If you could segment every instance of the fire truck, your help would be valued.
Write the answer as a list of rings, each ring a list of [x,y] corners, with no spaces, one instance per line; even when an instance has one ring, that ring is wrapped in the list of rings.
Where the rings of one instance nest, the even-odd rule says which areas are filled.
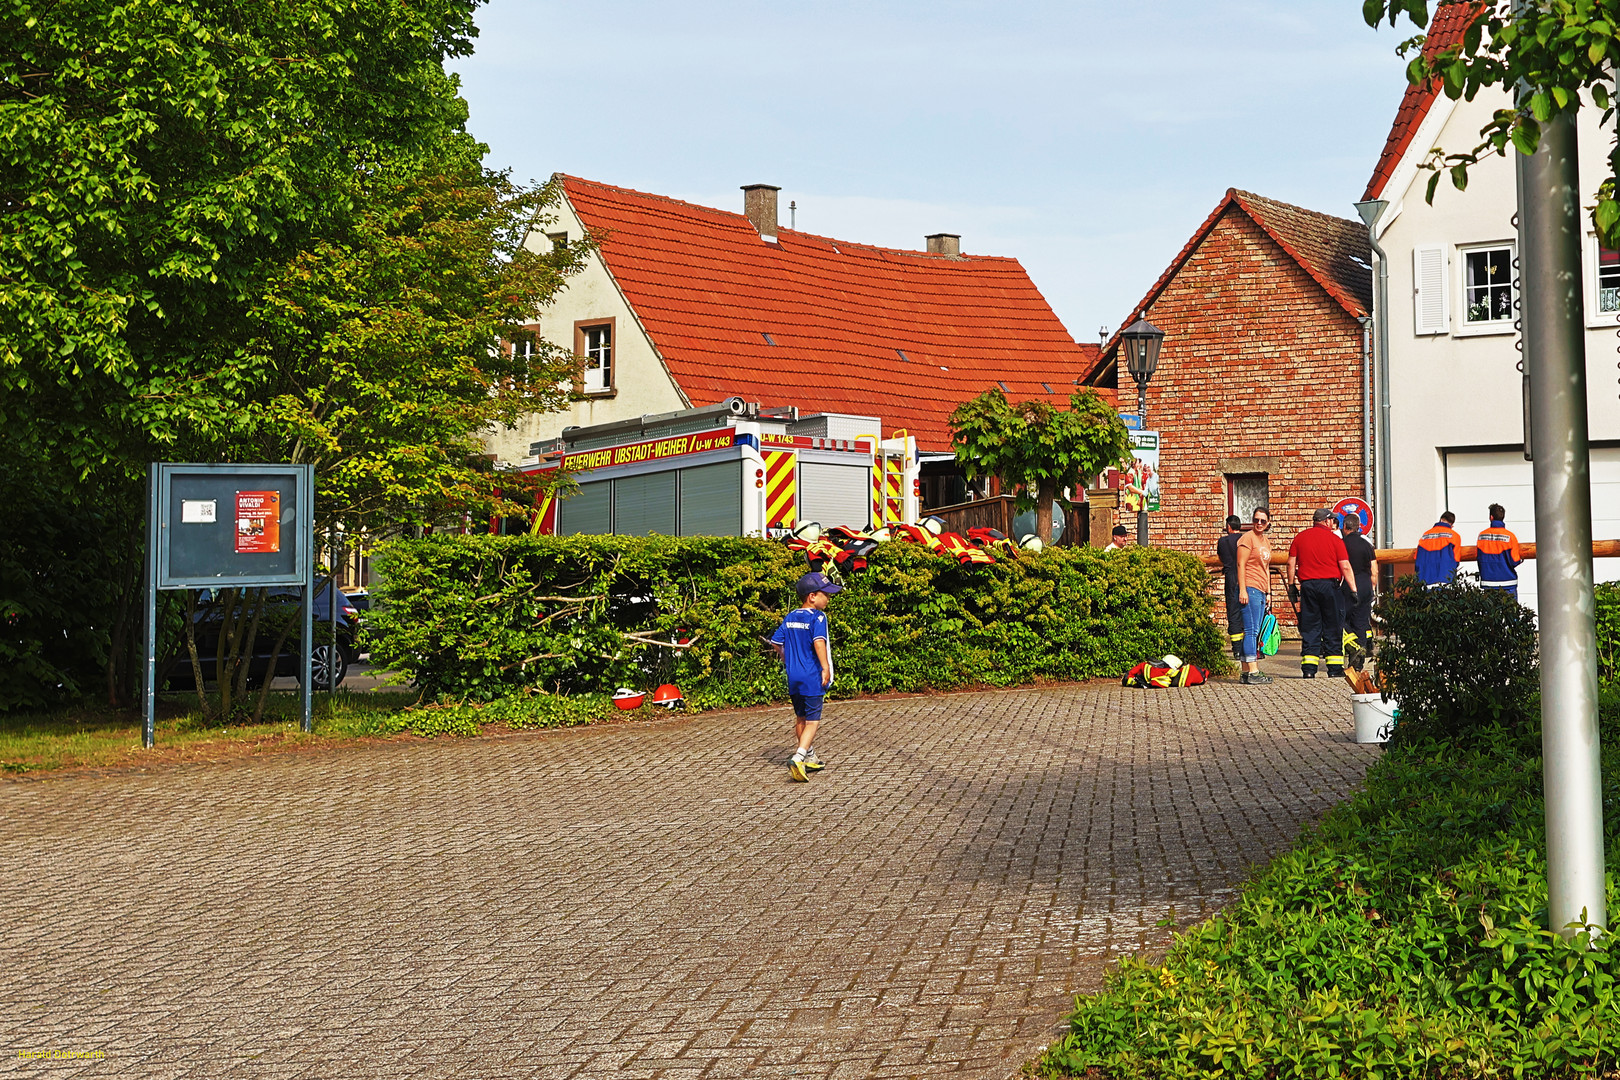
[[[694,536],[747,535],[781,537],[805,521],[872,529],[920,520],[919,457],[915,439],[901,429],[883,437],[879,418],[825,413],[802,417],[794,407],[765,407],[733,397],[716,405],[564,430],[559,440],[531,444],[531,459],[523,471],[563,469],[580,486],[577,495],[543,498],[532,529],[543,535],[600,534]]]

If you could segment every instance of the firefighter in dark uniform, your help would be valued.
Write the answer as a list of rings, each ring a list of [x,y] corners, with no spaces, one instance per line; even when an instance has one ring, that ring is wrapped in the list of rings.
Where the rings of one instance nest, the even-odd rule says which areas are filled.
[[[1325,656],[1329,677],[1342,677],[1344,662],[1339,606],[1339,582],[1343,580],[1352,600],[1359,602],[1359,594],[1345,545],[1336,528],[1333,512],[1325,508],[1314,511],[1312,526],[1297,535],[1289,547],[1286,579],[1289,596],[1298,606],[1300,631],[1302,639],[1302,676],[1313,679]]]
[[[1371,653],[1370,625],[1373,590],[1373,571],[1376,561],[1375,547],[1362,535],[1359,515],[1352,513],[1345,515],[1341,534],[1355,578],[1355,595],[1346,590],[1341,593],[1345,615],[1342,641],[1350,665],[1360,671],[1365,659]]]
[[[1229,639],[1235,657],[1241,660],[1244,632],[1242,612],[1243,607],[1239,597],[1240,586],[1237,559],[1237,544],[1242,535],[1241,520],[1235,513],[1226,519],[1226,533],[1217,541],[1216,552],[1223,571],[1223,580]]]

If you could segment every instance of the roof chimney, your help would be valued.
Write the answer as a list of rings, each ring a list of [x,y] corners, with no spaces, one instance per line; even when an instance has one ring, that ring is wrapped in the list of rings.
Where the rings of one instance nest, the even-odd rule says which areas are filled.
[[[960,258],[960,234],[937,233],[926,236],[927,253],[956,258]]]
[[[742,185],[744,196],[744,213],[764,240],[777,242],[778,222],[778,186],[764,184]]]

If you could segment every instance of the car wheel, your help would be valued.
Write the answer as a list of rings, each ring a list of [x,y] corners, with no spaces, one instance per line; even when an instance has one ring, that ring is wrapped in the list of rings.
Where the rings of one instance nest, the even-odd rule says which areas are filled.
[[[311,651],[311,677],[312,687],[316,690],[322,690],[334,685],[340,686],[346,677],[348,665],[348,658],[341,647],[334,649],[330,642],[315,646]],[[329,666],[335,667],[335,671],[329,673]],[[335,679],[328,680],[335,674]]]

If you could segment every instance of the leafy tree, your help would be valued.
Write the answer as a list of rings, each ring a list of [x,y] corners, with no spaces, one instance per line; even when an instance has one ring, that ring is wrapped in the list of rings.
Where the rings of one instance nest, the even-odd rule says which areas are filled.
[[[1452,2],[1472,3],[1474,9],[1460,43],[1424,56],[1422,35],[1401,43],[1400,54],[1414,53],[1406,74],[1413,85],[1435,83],[1450,98],[1471,100],[1486,87],[1516,88],[1512,107],[1495,111],[1477,146],[1455,154],[1437,148],[1426,166],[1434,170],[1426,191],[1431,202],[1442,172],[1448,173],[1456,189],[1466,189],[1469,168],[1488,154],[1505,155],[1510,146],[1526,155],[1534,154],[1543,125],[1555,117],[1574,114],[1588,102],[1602,110],[1605,125],[1614,115],[1614,64],[1620,60],[1620,0],[1530,0],[1515,12],[1508,4],[1476,3],[1471,0],[1441,0],[1437,7]],[[1616,198],[1616,175],[1620,173],[1620,144],[1611,145],[1608,172],[1593,197],[1592,221],[1605,246],[1620,247],[1620,202]],[[1363,0],[1363,15],[1374,28],[1385,19],[1393,26],[1404,16],[1421,29],[1429,26],[1429,0]]]
[[[102,549],[79,565],[115,584],[114,597],[79,614],[97,637],[79,656],[105,655],[110,698],[133,701],[144,468],[150,460],[290,460],[316,463],[321,514],[363,524],[423,523],[493,505],[500,486],[476,438],[487,426],[554,405],[571,361],[542,345],[506,352],[585,250],[523,252],[520,235],[552,193],[520,187],[477,166],[485,149],[463,131],[467,111],[443,62],[471,51],[472,0],[7,0],[0,8],[0,448],[6,463],[38,462],[37,476],[15,468],[0,474],[0,493],[63,521],[10,530],[0,560],[9,567],[50,566],[67,519],[95,512]],[[25,635],[5,645],[63,688],[82,684]],[[31,596],[56,596],[56,584],[32,581]],[[41,620],[8,610],[12,630]]]
[[[473,0],[247,0],[8,0],[0,14],[0,261],[0,431],[8,452],[59,457],[83,476],[108,465],[126,472],[162,448],[237,435],[241,414],[231,407],[259,359],[243,352],[244,321],[267,271],[348,219],[358,180],[453,142],[475,149],[460,129],[466,113],[442,61],[471,50]]]
[[[957,408],[950,418],[956,457],[971,479],[989,475],[997,476],[1006,489],[1017,490],[1019,510],[1035,509],[1038,534],[1043,543],[1051,540],[1053,504],[1072,505],[1061,492],[1080,489],[1085,481],[1129,455],[1128,434],[1117,413],[1089,387],[1073,393],[1066,411],[1039,400],[1011,405],[1000,389],[992,389]]]
[[[249,316],[251,335],[245,349],[265,378],[243,410],[250,434],[220,452],[246,459],[315,464],[318,525],[339,521],[348,529],[433,525],[451,515],[512,510],[509,496],[534,480],[492,470],[481,439],[492,427],[563,406],[577,368],[578,358],[524,329],[591,249],[588,241],[539,253],[523,246],[531,228],[542,228],[560,193],[553,183],[530,189],[473,166],[449,166],[371,185],[354,227],[342,236],[321,240],[274,275]]]

